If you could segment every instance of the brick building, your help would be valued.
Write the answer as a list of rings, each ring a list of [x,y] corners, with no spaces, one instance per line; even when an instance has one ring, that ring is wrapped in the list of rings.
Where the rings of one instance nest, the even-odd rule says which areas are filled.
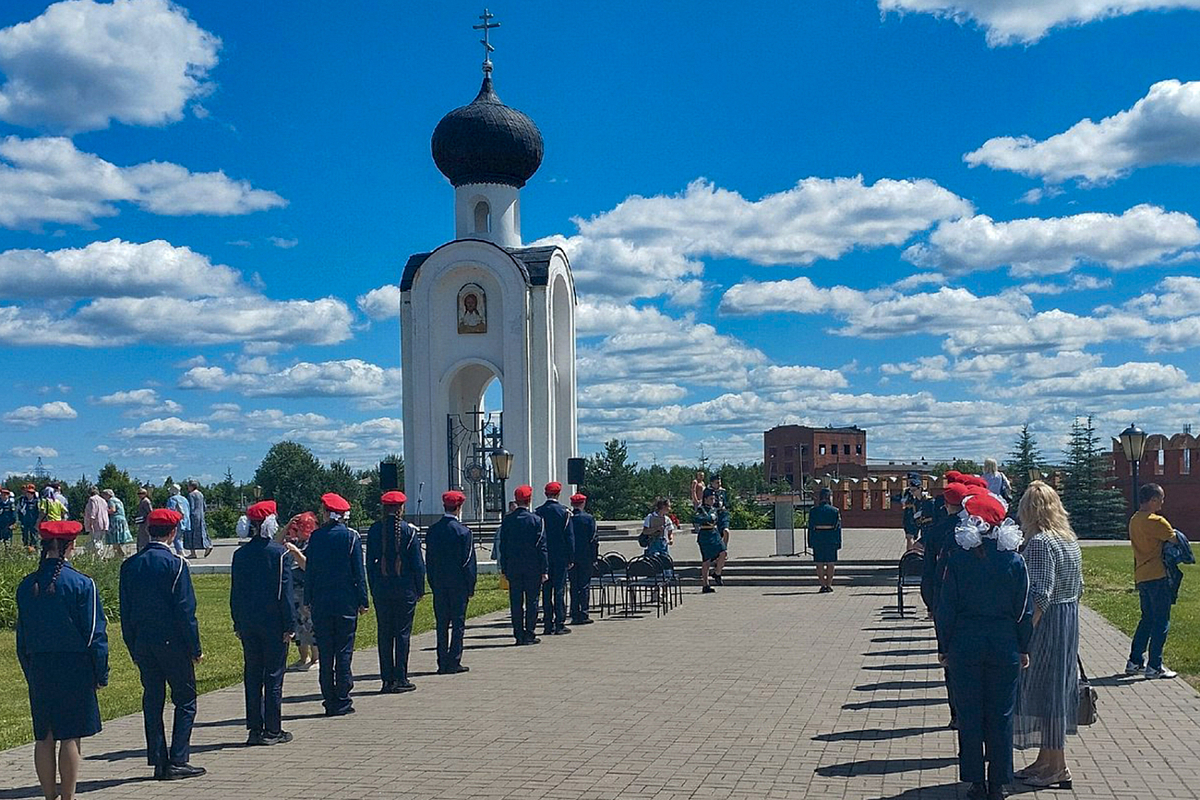
[[[1200,439],[1189,433],[1179,433],[1168,438],[1160,433],[1147,436],[1143,457],[1139,465],[1139,479],[1141,483],[1156,483],[1162,486],[1166,494],[1163,515],[1193,540],[1200,536]],[[1112,442],[1112,471],[1109,476],[1108,486],[1121,490],[1128,499],[1132,492],[1132,468],[1118,440],[1114,438]]]
[[[867,477],[866,431],[856,426],[815,428],[797,425],[782,425],[764,432],[764,469],[766,481],[771,484],[783,482],[798,490],[809,478],[839,477],[862,478]]]

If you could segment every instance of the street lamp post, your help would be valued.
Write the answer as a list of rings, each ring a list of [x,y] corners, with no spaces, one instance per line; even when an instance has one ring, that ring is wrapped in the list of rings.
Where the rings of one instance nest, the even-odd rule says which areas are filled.
[[[511,473],[511,469],[514,458],[513,454],[505,449],[494,450],[490,455],[490,458],[494,473],[501,483],[502,499],[502,506],[501,515],[503,516],[507,503],[506,482]]]
[[[1133,423],[1129,427],[1120,433],[1119,438],[1127,461],[1131,464],[1132,480],[1132,492],[1131,505],[1134,510],[1138,509],[1139,475],[1140,462],[1143,456],[1147,434]]]

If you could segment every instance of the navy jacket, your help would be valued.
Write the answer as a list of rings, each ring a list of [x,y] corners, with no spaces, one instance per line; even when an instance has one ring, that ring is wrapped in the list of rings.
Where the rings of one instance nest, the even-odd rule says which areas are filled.
[[[429,585],[434,592],[461,593],[472,595],[475,589],[477,574],[477,563],[472,532],[453,515],[447,514],[429,527],[426,537],[426,560]],[[502,547],[509,547],[506,541]]]
[[[536,509],[536,514],[541,517],[545,524],[545,533],[548,557],[550,564],[562,566],[574,561],[575,546],[570,523],[570,511],[556,500],[548,500]]]
[[[548,560],[546,539],[544,535],[544,524],[542,518],[525,508],[519,508],[513,512],[505,516],[501,524],[501,537],[503,545],[500,551],[500,568],[505,575],[511,577],[537,577],[548,574]]]
[[[91,660],[94,684],[102,687],[108,684],[108,644],[105,615],[94,581],[71,567],[69,563],[64,563],[51,593],[47,590],[58,561],[51,559],[42,562],[37,572],[30,574],[19,585],[16,593],[17,615],[16,638],[16,655],[29,684],[30,655],[45,653],[88,653]],[[39,585],[37,595],[33,591],[35,582]]]
[[[947,565],[950,548],[957,547],[954,537],[957,524],[959,520],[958,515],[946,515],[943,504],[943,512],[926,529],[922,537],[924,545],[923,568],[921,586],[921,593],[923,601],[932,614],[936,614],[940,595],[943,574]]]
[[[119,588],[122,636],[130,653],[136,657],[141,648],[157,645],[169,645],[183,650],[194,659],[202,654],[196,615],[196,598],[187,562],[162,541],[151,541],[142,551],[127,559],[121,566]]]
[[[842,545],[842,526],[838,509],[829,503],[825,503],[814,506],[809,515],[809,540],[813,545],[831,547],[840,549]]]
[[[310,607],[314,616],[355,616],[360,608],[368,607],[368,589],[365,575],[363,550],[360,536],[339,521],[330,521],[313,531],[305,551],[306,561],[304,596],[305,604]]]
[[[410,524],[400,519],[397,532],[397,517],[388,514],[385,519],[375,522],[367,533],[367,572],[371,593],[376,603],[401,600],[415,602],[425,593],[426,567],[422,553],[420,536]],[[390,544],[385,537],[392,538]]]
[[[283,546],[260,536],[256,536],[238,548],[233,555],[231,573],[230,608],[235,632],[254,630],[278,636],[295,630],[292,577],[292,559]]]
[[[597,560],[599,543],[595,518],[584,510],[573,510],[570,519],[570,525],[574,546],[574,555],[573,560],[576,565],[585,565],[589,567]]]
[[[952,655],[957,651],[976,654],[1009,652],[1013,654],[1028,653],[1033,629],[1032,623],[1033,605],[1029,598],[1029,580],[1025,561],[1019,553],[999,550],[994,539],[985,538],[980,546],[968,551],[957,545],[950,550],[935,617],[939,652]]]

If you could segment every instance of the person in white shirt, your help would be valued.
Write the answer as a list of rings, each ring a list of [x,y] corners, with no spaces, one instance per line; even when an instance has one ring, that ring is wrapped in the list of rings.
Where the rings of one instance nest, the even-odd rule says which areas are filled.
[[[669,499],[661,498],[655,502],[655,510],[645,518],[640,542],[645,542],[645,556],[657,553],[669,554],[669,547],[674,541],[674,533],[677,527],[671,518],[671,504]]]
[[[990,492],[1002,498],[1008,503],[1011,499],[1011,485],[1006,475],[998,470],[997,461],[993,458],[985,458],[982,478],[987,482]]]
[[[109,518],[107,500],[99,495],[98,487],[90,486],[88,490],[89,496],[84,509],[83,527],[91,539],[93,550],[97,555],[101,554],[105,546],[105,540],[109,527]]]

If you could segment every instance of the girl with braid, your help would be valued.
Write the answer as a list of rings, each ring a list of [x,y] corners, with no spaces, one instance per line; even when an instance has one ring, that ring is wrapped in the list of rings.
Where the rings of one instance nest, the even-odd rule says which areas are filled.
[[[43,554],[38,570],[23,579],[16,592],[17,609],[16,648],[18,659],[27,681],[36,743],[34,753],[35,769],[46,800],[73,800],[81,761],[80,739],[97,734],[102,729],[96,691],[108,683],[108,649],[105,616],[95,583],[68,563],[83,526],[73,521],[44,521],[39,526]],[[56,761],[55,744],[59,745]]]

